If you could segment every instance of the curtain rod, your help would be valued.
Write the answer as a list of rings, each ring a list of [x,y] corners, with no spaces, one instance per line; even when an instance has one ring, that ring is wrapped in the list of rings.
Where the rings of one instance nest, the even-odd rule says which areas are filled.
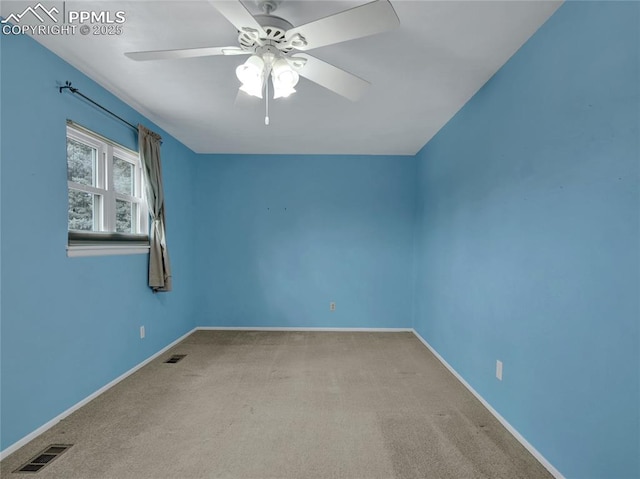
[[[59,86],[59,93],[62,93],[63,90],[67,89],[71,92],[80,96],[91,103],[112,116],[119,120],[133,129],[137,132],[138,131],[138,127],[127,121],[113,112],[93,100],[82,93],[76,88],[72,86],[71,82],[66,81],[64,86]]]

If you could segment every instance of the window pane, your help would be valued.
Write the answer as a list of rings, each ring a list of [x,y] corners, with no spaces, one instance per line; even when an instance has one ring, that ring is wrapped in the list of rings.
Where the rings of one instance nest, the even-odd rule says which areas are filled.
[[[134,180],[134,165],[122,159],[114,157],[113,160],[113,176],[114,188],[116,192],[133,196],[134,192],[133,182]]]
[[[95,186],[96,184],[96,166],[97,150],[91,147],[72,139],[67,138],[67,152],[68,180],[81,184]]]
[[[69,230],[99,231],[97,217],[97,213],[99,210],[99,196],[93,194],[69,189],[69,195],[68,218],[68,226]]]
[[[137,233],[137,204],[123,200],[117,199],[116,202],[116,232],[125,233]]]

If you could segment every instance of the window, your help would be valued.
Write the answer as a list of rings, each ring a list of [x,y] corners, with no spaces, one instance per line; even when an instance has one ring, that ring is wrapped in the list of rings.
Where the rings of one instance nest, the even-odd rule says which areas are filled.
[[[143,253],[148,251],[148,213],[143,194],[143,181],[139,155],[71,122],[67,123],[67,155],[69,256],[80,256],[104,254],[120,254]]]

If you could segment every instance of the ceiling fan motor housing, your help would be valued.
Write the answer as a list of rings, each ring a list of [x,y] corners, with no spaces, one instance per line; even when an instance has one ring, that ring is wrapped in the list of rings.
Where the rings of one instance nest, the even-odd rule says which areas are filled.
[[[294,48],[290,45],[284,45],[286,32],[294,26],[281,17],[266,14],[264,15],[257,15],[253,18],[262,26],[266,36],[257,37],[255,32],[251,31],[240,31],[238,39],[241,47],[248,50],[252,50],[261,44],[269,44],[274,45],[280,49],[283,53],[288,53]]]

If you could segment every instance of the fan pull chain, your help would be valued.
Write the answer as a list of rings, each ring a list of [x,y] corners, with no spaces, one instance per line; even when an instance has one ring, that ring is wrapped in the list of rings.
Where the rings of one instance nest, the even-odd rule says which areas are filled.
[[[265,125],[269,126],[269,107],[268,109],[269,103],[269,83],[268,78],[267,76],[266,87],[265,103],[266,107],[265,120]]]

